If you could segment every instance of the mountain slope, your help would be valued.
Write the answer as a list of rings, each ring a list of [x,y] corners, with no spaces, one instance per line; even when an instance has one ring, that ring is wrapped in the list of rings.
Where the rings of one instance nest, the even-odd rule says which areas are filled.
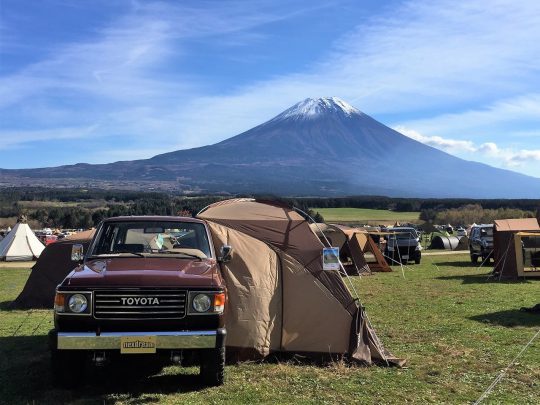
[[[270,193],[292,195],[327,195],[380,194],[394,196],[512,198],[539,197],[540,179],[463,160],[413,140],[389,128],[337,98],[305,99],[267,122],[236,136],[213,145],[161,154],[148,159],[99,165],[82,164],[52,168],[19,170],[0,170],[0,181],[6,178],[48,179],[70,179],[75,182],[90,178],[111,181],[130,181],[169,182],[182,191],[195,189],[204,192],[225,192]]]

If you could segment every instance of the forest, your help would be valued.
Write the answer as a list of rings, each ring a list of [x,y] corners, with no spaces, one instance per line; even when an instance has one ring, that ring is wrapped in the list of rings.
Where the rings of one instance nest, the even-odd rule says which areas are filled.
[[[0,219],[10,221],[22,214],[26,214],[35,226],[42,226],[64,228],[88,228],[97,225],[103,218],[122,215],[194,215],[206,206],[220,200],[239,197],[252,197],[267,200],[279,200],[301,209],[319,221],[323,219],[317,212],[317,208],[364,208],[396,211],[401,212],[416,211],[420,212],[420,219],[427,222],[462,224],[474,222],[489,222],[497,218],[509,218],[532,217],[540,206],[540,200],[512,199],[485,200],[451,199],[394,198],[381,196],[356,196],[337,198],[291,198],[268,195],[206,195],[194,196],[115,190],[28,188],[2,188],[0,192]]]

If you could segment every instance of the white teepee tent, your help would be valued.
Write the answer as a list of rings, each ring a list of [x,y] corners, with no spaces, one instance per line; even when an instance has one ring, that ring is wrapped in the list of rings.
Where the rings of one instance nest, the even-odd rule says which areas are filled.
[[[4,238],[0,243],[0,260],[11,261],[23,261],[37,259],[45,247],[35,235],[27,224],[19,221],[14,227]]]

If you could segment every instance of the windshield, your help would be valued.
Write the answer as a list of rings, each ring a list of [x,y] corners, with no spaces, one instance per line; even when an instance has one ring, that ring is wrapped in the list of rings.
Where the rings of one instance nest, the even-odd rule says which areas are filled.
[[[491,227],[484,227],[486,228],[481,228],[481,236],[484,236],[493,237],[493,228]]]
[[[187,257],[196,257],[205,258],[211,256],[209,242],[205,226],[200,223],[169,221],[141,221],[123,222],[106,222],[101,230],[99,239],[94,246],[90,256],[109,255],[113,254],[118,255],[124,254],[131,255],[175,255]]]
[[[418,234],[417,234],[416,230],[412,229],[392,229],[395,233],[395,237],[398,239],[414,239],[418,238]]]

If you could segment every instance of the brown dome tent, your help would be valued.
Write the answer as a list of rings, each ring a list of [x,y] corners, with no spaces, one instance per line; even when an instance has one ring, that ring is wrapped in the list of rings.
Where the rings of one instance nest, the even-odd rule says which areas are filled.
[[[326,239],[333,246],[340,248],[341,259],[348,274],[360,274],[368,272],[392,272],[391,268],[387,263],[382,253],[369,233],[365,230],[339,225],[320,223],[309,224],[312,230],[325,245]],[[376,232],[374,230],[372,234],[386,235],[387,233]]]
[[[303,217],[289,207],[272,202],[257,201],[249,199],[237,199],[219,202],[209,206],[199,213],[198,217],[207,221],[217,249],[224,245],[232,245],[234,252],[232,260],[221,267],[227,284],[229,300],[226,322],[228,331],[227,347],[238,352],[261,358],[273,352],[293,352],[346,355],[369,364],[378,361],[402,365],[405,361],[397,359],[385,350],[370,325],[363,309],[352,295],[337,271],[324,271],[322,267],[322,244]]]
[[[493,271],[493,275],[500,279],[516,279],[524,275],[522,270],[520,275],[519,268],[523,269],[523,253],[520,238],[516,250],[516,236],[521,232],[540,232],[540,227],[537,218],[525,218],[521,219],[503,219],[494,221],[493,241],[494,245],[494,257],[495,265]],[[529,272],[527,276],[535,276],[534,272]],[[523,236],[531,236],[526,234]]]
[[[392,269],[389,265],[374,239],[373,236],[377,236],[381,237],[389,235],[391,233],[376,231],[371,232],[360,229],[343,226],[338,226],[347,236],[349,240],[349,244],[354,247],[356,247],[362,252],[371,272],[392,272]]]
[[[331,224],[321,223],[311,223],[310,228],[317,236],[325,246],[329,245],[333,247],[339,247],[340,259],[347,274],[358,275],[372,272],[371,271],[363,254],[362,250],[358,244],[350,243],[346,234],[337,226]]]
[[[56,286],[77,266],[71,259],[71,249],[74,244],[83,244],[86,250],[94,234],[93,230],[78,233],[67,237],[51,244],[45,248],[34,266],[22,292],[19,295],[11,304],[12,308],[22,309],[37,308],[52,308],[53,304]]]

